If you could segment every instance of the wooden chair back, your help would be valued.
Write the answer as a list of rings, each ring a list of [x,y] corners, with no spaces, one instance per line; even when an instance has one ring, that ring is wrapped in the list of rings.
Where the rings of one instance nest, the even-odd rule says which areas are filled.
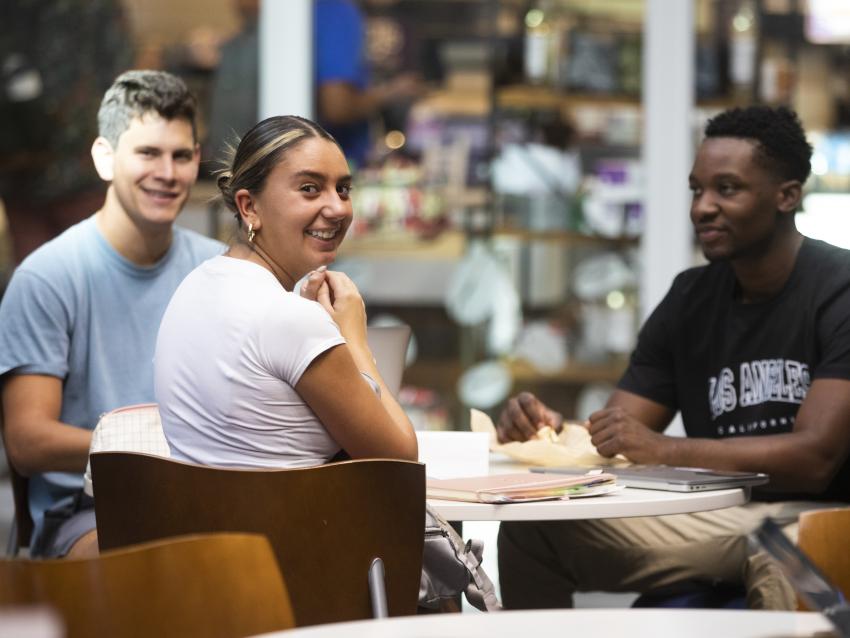
[[[804,512],[799,516],[798,546],[837,588],[842,591],[846,599],[850,599],[850,553],[847,549],[847,540],[850,536],[850,508],[832,508]]]
[[[54,608],[64,623],[68,638],[108,635],[113,638],[204,636],[218,638],[233,638],[291,628],[294,622],[285,585],[267,539],[261,535],[241,533],[183,537],[105,553],[93,559],[40,560],[0,559],[0,606],[15,606],[38,604]]]
[[[181,534],[220,531],[260,532],[268,535],[288,587],[296,622],[298,626],[372,618],[367,574],[373,558],[380,557],[385,565],[389,615],[394,616],[416,613],[424,540],[425,476],[423,464],[393,460],[357,460],[299,469],[231,469],[206,467],[139,453],[105,452],[91,455],[99,543],[102,550]]]
[[[7,555],[17,555],[21,549],[29,547],[34,525],[29,508],[29,479],[17,471],[8,455],[8,449],[5,444],[5,427],[3,418],[2,407],[0,407],[0,432],[2,432],[5,452],[13,494],[13,499],[15,512],[13,525],[7,545]]]

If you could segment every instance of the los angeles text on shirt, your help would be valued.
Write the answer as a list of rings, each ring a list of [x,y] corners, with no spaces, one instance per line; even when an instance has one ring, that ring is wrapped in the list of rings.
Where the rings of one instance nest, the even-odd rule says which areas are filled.
[[[772,401],[788,403],[801,404],[807,393],[811,383],[808,365],[794,360],[778,359],[761,359],[740,364],[737,381],[731,368],[723,367],[717,376],[710,377],[708,381],[712,420],[739,407],[748,407]]]

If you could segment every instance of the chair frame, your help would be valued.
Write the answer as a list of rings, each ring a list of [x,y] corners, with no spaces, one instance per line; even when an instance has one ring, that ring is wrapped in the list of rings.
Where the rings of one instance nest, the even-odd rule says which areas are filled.
[[[29,547],[34,527],[34,523],[29,507],[29,478],[18,472],[9,456],[6,440],[5,425],[2,408],[0,405],[0,433],[2,433],[4,450],[8,466],[13,494],[14,510],[14,516],[7,541],[6,556],[17,556],[24,549]]]
[[[797,545],[826,577],[844,594],[845,598],[850,597],[850,559],[846,547],[847,536],[850,531],[850,507],[844,508],[830,508],[809,510],[801,513],[798,522]],[[803,601],[798,601],[798,609],[807,609]]]
[[[126,452],[104,452],[91,455],[98,537],[101,549],[110,549],[169,536],[227,530],[264,533],[269,537],[288,587],[298,626],[372,618],[368,570],[375,558],[381,558],[385,568],[388,612],[391,617],[416,613],[424,540],[425,492],[424,464],[386,459],[348,461],[300,469],[235,469],[206,467],[145,454]]]

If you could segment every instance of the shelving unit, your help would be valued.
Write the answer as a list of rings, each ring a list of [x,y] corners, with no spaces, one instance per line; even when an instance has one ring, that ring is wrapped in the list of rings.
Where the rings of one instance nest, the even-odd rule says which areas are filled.
[[[405,384],[430,388],[445,397],[453,425],[461,424],[466,410],[460,403],[456,389],[459,378],[471,366],[485,357],[482,335],[486,326],[462,327],[454,324],[443,309],[443,300],[450,275],[466,253],[472,237],[489,241],[512,254],[513,268],[527,269],[545,253],[564,255],[549,275],[551,287],[563,286],[549,310],[558,312],[554,304],[570,304],[569,271],[581,256],[600,251],[627,251],[637,246],[636,238],[596,236],[566,224],[552,229],[529,223],[512,214],[504,214],[500,201],[489,188],[474,187],[452,193],[447,204],[463,212],[455,217],[456,226],[429,240],[403,230],[348,237],[340,253],[341,261],[352,269],[370,308],[370,315],[390,313],[412,325],[419,342],[419,357],[405,372]],[[464,69],[448,78],[443,88],[432,91],[414,106],[415,116],[477,123],[486,128],[489,141],[487,161],[496,153],[496,127],[507,117],[524,117],[531,112],[556,111],[570,117],[576,112],[622,110],[639,118],[640,102],[637,96],[569,92],[549,87],[514,83],[503,86],[489,86],[489,81],[481,82],[481,70]],[[555,406],[569,415],[577,390],[589,383],[615,383],[626,364],[619,358],[589,364],[569,355],[569,363],[562,371],[541,373],[524,360],[505,360],[514,380],[514,389],[563,386],[566,404]],[[580,151],[594,162],[600,155],[637,157],[640,147],[637,139],[627,143],[579,137]],[[513,10],[519,25],[527,3],[504,0],[490,0],[482,3],[496,17],[500,6]],[[490,47],[492,55],[505,41],[483,40],[480,32],[473,36]],[[547,311],[531,302],[526,309],[531,316],[540,317]],[[497,72],[489,78],[496,85]]]
[[[511,237],[526,242],[538,242],[557,243],[567,247],[575,247],[579,246],[605,248],[614,250],[637,245],[639,239],[630,237],[616,237],[612,238],[566,230],[555,229],[551,230],[533,230],[516,227],[499,226],[493,229],[492,233],[493,237]]]
[[[596,107],[601,106],[613,108],[620,107],[640,109],[640,100],[638,96],[630,95],[622,95],[579,93],[537,85],[512,85],[499,88],[496,92],[496,100],[500,108],[511,109],[559,109],[581,107]]]
[[[732,20],[746,3],[739,0],[695,0],[690,11],[670,11],[656,3],[623,0],[600,3],[590,0],[553,0],[540,6],[560,5],[575,13],[567,22],[573,32],[612,33],[634,39],[648,33],[647,42],[638,43],[655,80],[651,85],[639,84],[655,119],[649,129],[659,131],[670,125],[678,132],[673,150],[647,139],[654,161],[644,164],[659,185],[659,174],[682,186],[681,193],[655,186],[649,200],[655,224],[642,243],[643,273],[640,292],[651,291],[644,303],[651,308],[668,286],[672,273],[690,264],[689,224],[670,212],[687,209],[686,165],[693,159],[681,132],[692,126],[695,136],[703,120],[713,112],[759,98],[761,63],[776,39],[798,31],[797,16],[782,28],[769,25],[768,2],[755,0],[758,26],[754,84],[742,91],[730,75]],[[454,385],[465,369],[477,360],[472,350],[480,345],[474,331],[454,326],[442,311],[442,297],[452,266],[460,262],[469,244],[468,228],[476,238],[485,237],[520,254],[527,263],[530,250],[568,253],[563,270],[568,272],[583,255],[606,251],[633,253],[639,242],[631,238],[610,238],[579,232],[588,228],[559,217],[560,225],[543,230],[523,222],[522,215],[499,216],[499,197],[479,190],[475,197],[457,205],[469,213],[461,218],[467,222],[474,216],[489,216],[485,224],[460,224],[433,241],[400,236],[351,238],[343,250],[346,257],[369,259],[380,264],[394,277],[401,276],[401,259],[427,272],[435,284],[430,288],[412,280],[398,298],[377,297],[378,305],[414,324],[444,323],[420,352],[420,359],[408,372],[408,382],[436,388],[454,398]],[[578,128],[574,146],[580,151],[584,172],[593,172],[595,163],[612,159],[639,160],[643,148],[644,102],[634,91],[634,77],[605,93],[572,86],[569,74],[546,74],[548,84],[532,82],[516,73],[497,74],[510,47],[522,46],[523,32],[502,32],[496,19],[501,7],[514,12],[516,18],[535,4],[518,0],[488,0],[480,5],[490,7],[492,33],[483,35],[481,19],[468,36],[480,43],[488,39],[492,50],[490,84],[467,68],[416,106],[437,119],[441,117],[479,123],[489,130],[490,147],[486,159],[492,159],[507,136],[498,128],[506,122],[525,124],[558,114],[571,118]],[[586,363],[579,352],[564,370],[546,374],[521,361],[509,362],[516,389],[545,388],[565,395],[565,412],[583,384],[615,382],[627,364],[621,355],[602,363]],[[820,103],[805,109],[817,92],[812,85],[830,65],[828,60],[808,55],[810,46],[800,46],[794,68],[800,89],[791,104],[802,114],[822,112]],[[675,54],[665,58],[682,62],[680,66],[657,64],[669,49],[657,46],[671,22],[675,27]],[[691,109],[692,98],[679,88],[692,82],[699,97],[696,113]],[[529,317],[543,318],[555,308],[527,307]],[[565,306],[574,303],[567,286],[568,275],[558,272],[565,283],[562,293]],[[695,24],[697,63],[690,59],[694,39],[689,26]],[[453,24],[450,38],[463,39],[462,28]],[[521,144],[531,136],[514,135],[513,140]],[[705,82],[706,72],[714,73],[714,81]],[[598,353],[591,353],[587,361],[599,359]],[[589,123],[595,127],[589,132],[581,127]],[[834,49],[832,66],[840,54]]]
[[[512,85],[498,88],[496,95],[497,102],[501,108],[522,109],[546,109],[588,107],[621,108],[632,108],[638,111],[641,107],[640,97],[636,95],[618,94],[584,93],[538,85]],[[697,105],[702,108],[714,108],[721,109],[733,106],[735,102],[728,98],[701,99]]]
[[[529,122],[529,132],[535,124],[553,118],[561,118],[574,126],[573,148],[578,150],[584,175],[596,173],[597,162],[613,160],[635,161],[640,155],[641,119],[640,95],[624,92],[599,92],[565,88],[563,74],[557,87],[550,82],[514,82],[495,87],[491,94],[491,126],[495,139],[504,139],[501,130],[507,122]],[[507,361],[514,383],[514,391],[527,390],[538,392],[556,409],[568,416],[574,416],[575,402],[580,390],[588,384],[615,384],[627,365],[623,354],[605,356],[600,352],[573,352],[576,342],[582,340],[580,327],[575,322],[580,303],[575,299],[570,275],[550,272],[549,276],[559,276],[563,281],[561,299],[548,304],[525,307],[527,318],[544,320],[572,315],[572,325],[566,327],[570,351],[564,368],[556,371],[541,371],[527,361],[515,358]],[[528,256],[526,261],[535,261],[530,252],[536,249],[540,254],[562,255],[554,260],[570,272],[585,258],[601,252],[623,252],[637,248],[638,238],[631,236],[610,237],[587,231],[587,225],[565,210],[569,219],[558,222],[559,215],[553,215],[556,227],[540,229],[523,224],[522,216],[506,221],[498,220],[492,229],[492,236],[495,241],[514,240],[523,246]],[[640,32],[641,10],[593,21],[596,32],[607,27],[634,35]],[[552,2],[544,6],[576,9],[586,17],[601,7],[592,3]],[[565,24],[580,28],[585,21],[559,18],[556,10],[553,29]],[[523,12],[537,5],[506,3]],[[607,123],[614,120],[622,125],[617,131]],[[593,130],[582,128],[592,122]]]
[[[573,384],[602,383],[616,383],[626,368],[626,360],[613,360],[609,362],[596,364],[586,363],[571,363],[559,370],[550,372],[542,372],[523,361],[510,361],[510,370],[516,383],[532,383],[539,382]]]

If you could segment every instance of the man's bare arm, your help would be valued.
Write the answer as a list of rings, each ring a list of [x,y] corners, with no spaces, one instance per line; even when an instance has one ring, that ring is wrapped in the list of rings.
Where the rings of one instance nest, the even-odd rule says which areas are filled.
[[[56,377],[40,375],[10,375],[4,381],[2,388],[2,400],[5,444],[10,461],[17,471],[25,475],[50,471],[84,472],[92,435],[91,431],[68,425],[59,421],[62,396],[62,381]]]
[[[317,91],[318,111],[320,118],[328,124],[340,126],[364,120],[377,113],[386,104],[392,100],[413,97],[422,92],[421,83],[416,75],[405,73],[387,82],[360,89],[349,82],[340,80],[322,83]]]
[[[798,412],[792,432],[767,436],[743,436],[719,439],[668,437],[660,435],[641,424],[639,419],[628,413],[623,405],[615,405],[592,416],[590,429],[593,442],[602,455],[610,456],[620,453],[635,462],[704,467],[729,470],[759,471],[772,475],[770,489],[799,492],[820,493],[827,487],[850,453],[850,381],[834,379],[819,379],[814,382]]]

